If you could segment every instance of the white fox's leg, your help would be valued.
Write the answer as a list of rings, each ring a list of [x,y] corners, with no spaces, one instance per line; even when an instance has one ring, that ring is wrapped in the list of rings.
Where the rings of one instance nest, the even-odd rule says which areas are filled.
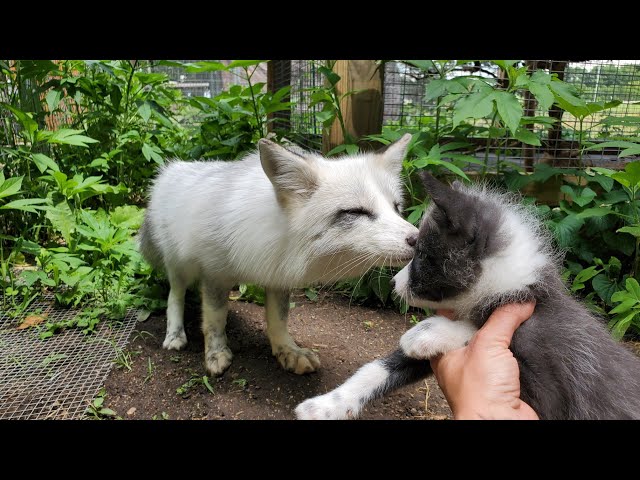
[[[187,283],[182,276],[169,270],[167,273],[170,285],[170,290],[167,303],[167,326],[165,339],[163,343],[163,348],[170,350],[179,350],[187,344],[187,340],[184,328],[184,319],[183,321],[185,295],[187,287]]]
[[[231,365],[232,353],[227,345],[226,326],[228,307],[228,298],[229,288],[222,287],[203,278],[201,287],[202,303],[202,331],[204,335],[205,347],[205,365],[208,371],[214,375],[220,375]]]
[[[302,374],[316,371],[320,364],[319,359],[315,352],[309,349],[299,347],[289,334],[287,324],[289,308],[289,291],[278,290],[274,289],[266,289],[266,307],[267,335],[270,341],[272,349],[272,353],[286,370],[298,374]]]

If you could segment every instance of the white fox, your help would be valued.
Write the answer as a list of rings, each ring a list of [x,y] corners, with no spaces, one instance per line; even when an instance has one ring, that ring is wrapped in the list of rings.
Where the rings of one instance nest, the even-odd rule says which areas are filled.
[[[258,151],[236,162],[219,161],[169,162],[155,179],[139,240],[142,253],[151,264],[165,269],[170,283],[167,312],[167,331],[163,348],[180,350],[187,342],[183,324],[184,297],[188,286],[200,280],[202,299],[202,329],[205,341],[205,365],[210,374],[220,375],[230,366],[232,358],[225,334],[229,290],[239,283],[255,283],[265,287],[267,331],[273,354],[286,370],[301,374],[315,371],[321,364],[313,350],[299,347],[288,333],[287,324],[290,290],[297,287],[357,277],[376,265],[402,266],[412,259],[418,230],[401,217],[403,191],[400,176],[402,164],[411,135],[407,134],[382,151],[328,159],[310,152],[295,153],[265,139],[258,141]]]

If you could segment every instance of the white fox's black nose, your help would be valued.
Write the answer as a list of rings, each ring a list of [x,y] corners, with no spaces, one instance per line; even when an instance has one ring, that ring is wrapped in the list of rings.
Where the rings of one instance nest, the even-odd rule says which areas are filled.
[[[415,233],[414,233],[406,237],[406,241],[411,247],[415,247],[415,246],[417,242],[418,235]]]

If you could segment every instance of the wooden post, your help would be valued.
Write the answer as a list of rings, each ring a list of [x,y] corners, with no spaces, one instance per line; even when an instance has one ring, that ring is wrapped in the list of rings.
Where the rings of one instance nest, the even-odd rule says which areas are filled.
[[[291,85],[291,60],[272,60],[267,63],[267,91],[274,93],[283,87]],[[275,129],[282,130],[286,132],[290,131],[290,125],[291,109],[268,113],[267,131],[271,133]],[[291,96],[287,95],[281,101],[288,102]]]
[[[336,85],[337,93],[341,95],[347,92],[356,90],[360,92],[345,97],[341,102],[341,109],[345,127],[348,134],[358,141],[358,145],[363,148],[370,147],[370,142],[360,140],[366,135],[382,133],[384,68],[380,67],[372,60],[337,60],[333,69],[341,78]],[[323,134],[323,152],[327,152],[339,145],[344,143],[344,136],[337,118],[331,127],[330,131]]]

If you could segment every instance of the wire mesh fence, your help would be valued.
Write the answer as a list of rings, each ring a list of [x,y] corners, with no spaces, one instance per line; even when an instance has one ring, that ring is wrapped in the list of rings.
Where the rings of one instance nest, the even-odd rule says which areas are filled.
[[[291,100],[293,104],[291,115],[291,131],[289,135],[290,139],[303,146],[315,150],[320,150],[322,146],[322,125],[317,116],[322,107],[318,105],[311,106],[312,102],[312,95],[314,90],[324,85],[322,76],[317,68],[322,65],[322,60],[291,60]]]
[[[541,162],[560,167],[575,167],[579,146],[578,137],[581,129],[583,141],[600,141],[640,135],[640,61],[610,60],[593,60],[578,62],[551,60],[529,60],[523,63],[530,71],[541,70],[552,73],[575,87],[587,102],[619,100],[621,105],[588,116],[581,126],[578,119],[556,107],[544,112],[538,108],[536,103],[525,97],[521,98],[526,116],[557,116],[561,121],[545,132],[543,126],[536,124],[535,131],[542,133],[543,146],[535,148],[525,145],[506,135],[495,139],[491,156],[502,155],[504,160],[523,165],[528,158],[530,164]],[[426,86],[435,78],[435,72],[425,71],[399,60],[385,63],[384,115],[383,119],[384,125],[419,128],[433,127],[439,113],[441,125],[452,121],[452,111],[445,108],[438,109],[437,99],[427,100],[425,94]],[[500,81],[500,70],[495,64],[477,62],[473,64],[462,65],[451,73],[451,77],[472,74]],[[604,150],[600,152],[590,153],[583,158],[583,165],[592,165],[620,167],[615,151]],[[486,120],[475,120],[473,126],[487,124]]]
[[[52,294],[38,298],[19,318],[13,318],[0,311],[0,419],[78,419],[83,417],[86,408],[102,386],[118,355],[126,345],[136,323],[136,310],[130,309],[121,322],[100,321],[93,335],[83,335],[79,329],[67,329],[45,340],[40,340],[38,327],[17,329],[21,322],[27,317],[37,315],[46,318],[46,322],[58,322],[73,318],[79,311],[55,308]]]

